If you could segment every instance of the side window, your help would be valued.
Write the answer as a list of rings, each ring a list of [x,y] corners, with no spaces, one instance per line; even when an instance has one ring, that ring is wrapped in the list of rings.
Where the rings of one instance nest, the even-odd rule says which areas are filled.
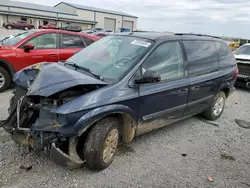
[[[62,48],[84,48],[85,46],[80,36],[75,35],[63,34],[62,35]]]
[[[222,42],[215,42],[215,45],[218,53],[219,65],[220,68],[228,67],[234,65],[236,63],[231,49],[225,44]]]
[[[169,42],[160,45],[152,52],[147,60],[143,63],[142,68],[142,73],[143,73],[147,70],[149,70],[154,71],[160,73],[161,79],[162,80],[169,80],[179,78],[184,76],[184,65],[182,53],[182,49],[179,43],[180,42]]]
[[[218,68],[218,64],[217,53],[214,42],[212,41],[184,41],[184,45],[185,47],[188,60],[188,64],[189,76],[196,76],[216,71]]]
[[[57,34],[53,33],[48,33],[50,34],[43,34],[35,37],[26,43],[30,43],[34,45],[35,47],[35,49],[53,49],[57,48]]]
[[[93,43],[94,41],[88,38],[84,37],[81,38],[85,41],[85,42],[87,45],[87,46]]]

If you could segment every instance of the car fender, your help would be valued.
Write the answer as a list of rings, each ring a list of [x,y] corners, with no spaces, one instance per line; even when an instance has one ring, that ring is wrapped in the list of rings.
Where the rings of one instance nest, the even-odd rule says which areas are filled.
[[[10,74],[11,78],[13,78],[15,73],[15,71],[12,65],[7,61],[1,58],[0,59],[0,66],[4,68],[5,68],[9,69],[7,70]]]
[[[109,105],[96,108],[90,111],[85,114],[77,121],[73,127],[73,131],[71,128],[71,131],[68,131],[68,129],[61,129],[61,134],[65,135],[70,134],[76,134],[80,136],[81,135],[89,128],[95,123],[99,120],[109,115],[116,114],[120,114],[127,115],[131,120],[133,124],[134,125],[136,121],[136,114],[132,109],[127,106],[119,104],[112,104],[114,105]]]
[[[226,89],[230,89],[231,90],[233,88],[229,82],[226,82],[222,84],[219,89],[221,90]]]
[[[231,82],[226,82],[224,83],[220,86],[219,91],[225,91],[225,93],[227,97],[235,90],[234,86],[231,86],[233,85],[229,83]]]

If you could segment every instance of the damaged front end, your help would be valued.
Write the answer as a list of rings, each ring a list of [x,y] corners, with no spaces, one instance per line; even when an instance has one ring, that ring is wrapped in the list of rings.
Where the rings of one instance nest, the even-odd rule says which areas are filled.
[[[55,112],[57,108],[78,97],[99,88],[102,84],[97,80],[97,84],[89,84],[87,80],[85,84],[79,84],[81,78],[86,80],[85,76],[79,75],[77,83],[71,79],[65,80],[65,74],[64,75],[64,82],[58,78],[58,85],[54,82],[51,86],[50,78],[44,76],[43,74],[48,75],[48,71],[57,68],[57,71],[61,70],[66,71],[64,68],[60,67],[62,65],[53,64],[55,65],[49,65],[42,68],[40,67],[38,72],[24,81],[28,84],[26,86],[24,82],[18,82],[19,78],[15,77],[17,85],[13,96],[10,101],[9,116],[4,122],[2,126],[11,136],[12,139],[17,143],[21,145],[26,145],[37,153],[46,152],[57,164],[71,169],[80,167],[84,163],[77,151],[78,137],[75,132],[73,126],[84,113],[85,112],[78,112],[71,114],[59,114]],[[18,73],[24,77],[28,73],[26,70],[26,74]],[[34,74],[34,68],[28,68],[32,70]],[[78,72],[74,71],[74,75],[78,74]],[[40,83],[43,87],[38,87]],[[47,80],[48,85],[44,84]],[[68,85],[64,83],[68,81]]]

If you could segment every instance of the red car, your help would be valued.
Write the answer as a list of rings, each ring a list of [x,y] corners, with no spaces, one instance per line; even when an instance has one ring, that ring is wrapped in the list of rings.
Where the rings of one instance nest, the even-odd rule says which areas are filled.
[[[30,24],[26,21],[25,21],[19,20],[21,21],[16,21],[5,23],[2,25],[7,29],[22,29],[26,30],[31,29],[35,29],[35,26],[31,24]]]
[[[93,36],[78,32],[72,32],[60,30],[49,30],[32,30],[23,32],[2,42],[2,46],[0,46],[0,92],[4,91],[10,86],[14,73],[28,66],[41,62],[56,62],[68,59],[71,56],[92,43],[99,39],[99,37]]]
[[[39,29],[56,29],[56,24],[49,23],[51,24],[43,25],[39,26]]]

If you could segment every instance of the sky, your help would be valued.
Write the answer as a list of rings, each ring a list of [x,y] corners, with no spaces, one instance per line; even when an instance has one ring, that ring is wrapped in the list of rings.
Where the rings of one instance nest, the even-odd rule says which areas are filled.
[[[175,0],[102,0],[62,0],[62,1],[105,9],[120,11],[134,15],[138,17],[137,29],[145,30],[160,31],[178,32],[189,33],[187,32],[213,35],[246,38],[250,38],[250,0]],[[21,1],[52,6],[60,2],[60,0],[21,0]]]

